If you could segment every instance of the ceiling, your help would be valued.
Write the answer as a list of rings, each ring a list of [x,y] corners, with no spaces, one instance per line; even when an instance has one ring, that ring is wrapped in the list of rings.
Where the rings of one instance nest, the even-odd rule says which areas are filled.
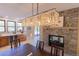
[[[30,3],[0,3],[0,16],[4,16],[5,18],[5,16],[10,17],[21,19],[32,15],[32,4]],[[51,9],[52,8],[56,8],[57,11],[62,11],[67,9],[79,7],[79,3],[40,3],[39,6],[39,12],[40,12]],[[34,4],[34,14],[36,14],[36,4]]]

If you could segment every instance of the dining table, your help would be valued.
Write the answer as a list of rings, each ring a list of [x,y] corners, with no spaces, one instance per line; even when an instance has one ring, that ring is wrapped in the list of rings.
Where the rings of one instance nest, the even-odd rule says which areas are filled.
[[[34,56],[50,56],[50,53],[47,52],[43,50],[41,52],[39,49],[32,45],[28,43],[24,44],[22,44],[19,46],[11,49],[11,48],[4,49],[3,51],[0,51],[0,56],[31,56],[29,55]]]

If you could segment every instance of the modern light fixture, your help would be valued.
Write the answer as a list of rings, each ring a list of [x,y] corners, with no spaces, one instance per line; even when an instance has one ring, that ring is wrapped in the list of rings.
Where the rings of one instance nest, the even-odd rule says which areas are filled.
[[[34,11],[34,7],[33,9],[34,6],[32,2],[32,16],[25,19],[28,19],[26,20],[28,24],[29,25],[34,26],[38,25],[39,26],[50,26],[57,27],[62,27],[63,23],[63,18],[60,20],[59,12],[56,11],[56,8],[50,9],[50,10],[39,13],[39,3],[36,4],[37,8],[36,9],[37,12],[36,15],[33,15]],[[29,22],[29,20],[30,20],[30,21]],[[61,25],[62,26],[60,26],[60,25]]]

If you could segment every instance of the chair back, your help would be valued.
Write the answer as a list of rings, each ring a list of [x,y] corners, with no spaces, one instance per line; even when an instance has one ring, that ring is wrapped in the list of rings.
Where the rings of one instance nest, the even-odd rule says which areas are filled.
[[[13,40],[13,36],[9,36],[9,41],[12,42]]]

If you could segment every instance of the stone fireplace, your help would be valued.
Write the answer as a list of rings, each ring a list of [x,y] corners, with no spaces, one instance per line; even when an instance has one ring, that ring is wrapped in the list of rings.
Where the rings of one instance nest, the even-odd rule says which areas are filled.
[[[48,30],[44,29],[43,33],[44,37],[43,38],[46,46],[47,45],[49,48],[48,43],[49,35],[59,35],[64,36],[64,49],[66,54],[75,55],[76,55],[76,50],[77,46],[76,48],[77,44],[77,40],[76,42],[77,38],[77,30],[76,32],[74,28],[74,30],[62,28],[55,28],[57,29],[53,28],[55,29],[50,29]]]
[[[49,35],[48,44],[50,46],[55,45],[59,47],[63,47],[64,49],[64,36],[54,35]]]

